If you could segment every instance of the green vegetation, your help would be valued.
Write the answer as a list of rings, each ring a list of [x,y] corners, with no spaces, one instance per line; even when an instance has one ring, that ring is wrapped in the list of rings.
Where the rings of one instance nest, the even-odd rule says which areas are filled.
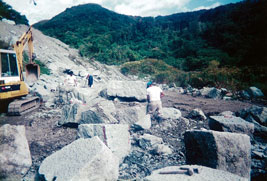
[[[39,29],[48,35],[59,39],[75,48],[79,49],[81,55],[86,57],[93,58],[105,64],[123,65],[122,70],[125,74],[129,73],[143,76],[147,73],[160,82],[180,82],[181,85],[190,84],[198,86],[205,85],[210,85],[219,87],[226,86],[231,87],[236,90],[250,86],[257,86],[267,94],[267,89],[264,83],[266,81],[267,49],[267,15],[266,11],[267,7],[267,1],[263,0],[253,1],[248,1],[222,6],[215,9],[184,13],[180,13],[167,16],[149,17],[135,17],[118,14],[103,8],[95,4],[80,5],[69,9],[48,21],[45,21],[35,24],[34,27]],[[159,66],[155,65],[155,60],[160,60]],[[139,68],[140,64],[143,69]],[[162,70],[159,71],[160,65]]]
[[[200,71],[182,71],[167,64],[164,61],[155,59],[146,59],[144,60],[124,63],[121,67],[121,72],[125,75],[137,75],[140,77],[145,77],[150,76],[152,80],[161,83],[169,84],[174,83],[178,86],[185,86],[190,85],[197,88],[201,88],[205,86],[215,87],[220,88],[226,88],[233,91],[237,91],[248,87],[254,85],[266,91],[267,89],[266,81],[267,79],[267,67],[260,67],[256,68],[247,67],[243,68],[231,67],[220,67],[220,63],[216,60],[210,61],[208,67]]]
[[[186,86],[188,83],[188,74],[185,72],[177,69],[165,63],[164,61],[155,59],[146,59],[140,61],[128,62],[122,65],[121,68],[121,72],[125,75],[137,75],[141,77],[151,76],[151,79],[159,83],[163,83],[167,84],[174,83],[179,86]]]
[[[22,24],[29,25],[28,22],[27,17],[26,19],[25,15],[22,15],[13,9],[12,8],[12,7],[1,0],[0,1],[0,20],[4,19],[3,18],[14,21],[17,24]]]

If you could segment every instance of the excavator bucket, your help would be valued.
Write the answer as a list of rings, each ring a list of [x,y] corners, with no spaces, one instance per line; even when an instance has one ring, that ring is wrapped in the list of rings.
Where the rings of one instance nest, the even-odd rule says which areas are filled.
[[[39,79],[40,73],[40,68],[38,64],[32,63],[28,63],[30,64],[27,64],[25,68],[26,68],[26,80],[32,82],[33,82]]]

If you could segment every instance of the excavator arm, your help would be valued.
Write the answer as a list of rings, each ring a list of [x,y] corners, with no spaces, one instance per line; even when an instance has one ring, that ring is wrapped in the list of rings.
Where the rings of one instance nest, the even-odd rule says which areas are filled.
[[[33,58],[33,39],[32,30],[32,26],[29,27],[29,28],[20,38],[14,45],[14,49],[16,53],[20,75],[20,80],[23,81],[23,76],[22,72],[23,70],[23,52],[26,44],[28,41],[29,57],[29,62],[26,66],[26,77],[30,79],[32,80],[30,81],[34,81],[38,79],[40,75],[40,69],[38,65],[32,62]]]

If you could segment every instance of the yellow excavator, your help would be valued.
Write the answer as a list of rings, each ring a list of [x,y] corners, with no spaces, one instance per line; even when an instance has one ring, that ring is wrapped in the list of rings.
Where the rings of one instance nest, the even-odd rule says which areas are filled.
[[[26,79],[32,82],[37,80],[40,75],[40,69],[38,64],[33,63],[33,40],[32,27],[30,26],[29,28],[20,38],[14,45],[14,51],[8,50],[0,49],[0,112],[6,112],[10,115],[21,115],[38,108],[40,105],[40,98],[37,96],[27,96],[29,93],[28,87],[24,81],[23,72],[23,52],[26,44],[28,41],[29,55],[29,63],[25,66],[26,74]]]

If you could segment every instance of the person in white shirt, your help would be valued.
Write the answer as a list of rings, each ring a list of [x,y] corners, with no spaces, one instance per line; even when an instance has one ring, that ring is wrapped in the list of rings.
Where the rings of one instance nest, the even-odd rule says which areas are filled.
[[[65,84],[68,86],[75,87],[77,86],[77,81],[75,77],[74,75],[73,77],[73,72],[70,72],[70,73],[65,80]]]
[[[162,104],[161,99],[164,95],[164,94],[161,88],[155,85],[157,84],[153,83],[152,84],[151,83],[147,89],[147,101],[148,99],[147,113],[150,114],[154,115],[155,114],[160,115],[162,111]]]

